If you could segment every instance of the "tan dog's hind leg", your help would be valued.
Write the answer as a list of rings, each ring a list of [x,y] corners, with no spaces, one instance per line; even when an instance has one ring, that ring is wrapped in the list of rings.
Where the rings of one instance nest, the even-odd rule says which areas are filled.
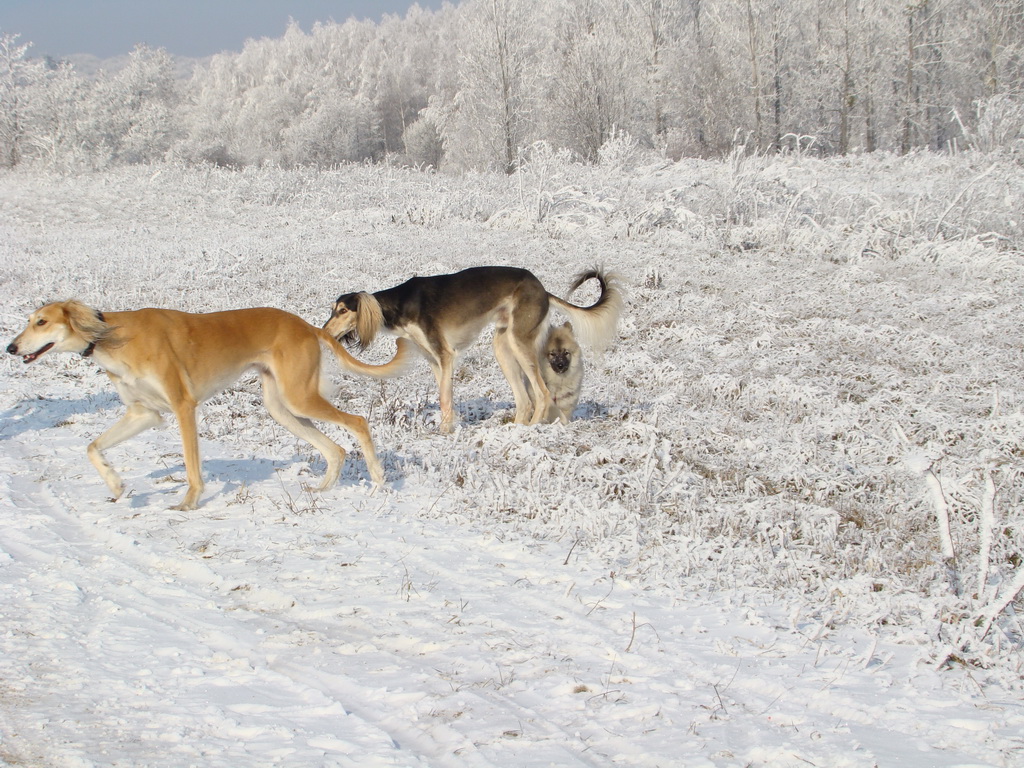
[[[294,404],[295,410],[307,418],[335,423],[343,428],[356,438],[364,455],[371,479],[376,484],[381,485],[385,482],[383,470],[377,458],[367,421],[361,416],[346,413],[337,409],[317,394],[300,404]],[[325,484],[329,479],[325,477]]]
[[[159,425],[162,421],[160,414],[139,404],[130,405],[125,415],[111,427],[103,433],[88,446],[87,454],[91,462],[96,468],[110,490],[113,500],[117,500],[123,494],[123,484],[119,476],[103,455],[104,451],[119,444],[148,429]]]
[[[285,404],[275,379],[270,374],[262,374],[261,379],[265,406],[273,418],[295,436],[313,445],[324,457],[327,465],[325,474],[320,484],[314,490],[321,492],[327,490],[335,484],[339,476],[346,457],[346,451],[323,433],[308,419],[296,416]]]
[[[319,381],[315,366],[306,371],[302,365],[289,367],[275,364],[271,373],[277,377],[276,387],[281,403],[297,420],[291,424],[302,429],[303,419],[330,422],[343,428],[356,438],[363,453],[372,481],[380,486],[384,483],[384,473],[376,454],[367,422],[363,417],[342,412],[322,397],[317,388]],[[312,432],[300,435],[323,451],[328,462],[328,472],[320,489],[325,489],[336,480],[344,453],[340,457],[335,452],[336,461],[334,469],[331,465],[331,450],[324,441],[333,442],[310,424],[309,428],[319,433],[318,443],[311,439]]]

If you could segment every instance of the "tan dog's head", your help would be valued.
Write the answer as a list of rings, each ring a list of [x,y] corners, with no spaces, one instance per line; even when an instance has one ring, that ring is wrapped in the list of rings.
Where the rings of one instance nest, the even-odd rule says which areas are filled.
[[[547,338],[545,349],[546,358],[553,371],[558,374],[565,374],[571,366],[573,358],[579,355],[580,348],[577,342],[570,322],[565,322],[563,325],[552,327]]]
[[[64,301],[45,305],[31,314],[26,327],[7,347],[8,353],[21,356],[24,363],[31,363],[50,351],[81,353],[104,338],[109,328],[102,320],[96,311],[77,301]]]
[[[379,303],[373,295],[365,292],[344,294],[337,299],[333,307],[331,316],[322,329],[338,340],[349,344],[356,342],[361,349],[365,349],[372,343],[383,323],[383,317]]]

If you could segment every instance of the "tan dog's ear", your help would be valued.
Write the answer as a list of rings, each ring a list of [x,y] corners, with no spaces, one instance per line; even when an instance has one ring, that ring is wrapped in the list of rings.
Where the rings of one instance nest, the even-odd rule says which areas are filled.
[[[359,347],[365,350],[376,337],[383,323],[383,314],[379,302],[372,294],[365,292],[359,292],[356,296],[358,303],[356,325],[356,331],[359,338]]]
[[[111,329],[101,318],[97,311],[78,301],[72,300],[63,303],[62,307],[66,321],[75,333],[90,343],[96,343],[103,340],[109,333]]]

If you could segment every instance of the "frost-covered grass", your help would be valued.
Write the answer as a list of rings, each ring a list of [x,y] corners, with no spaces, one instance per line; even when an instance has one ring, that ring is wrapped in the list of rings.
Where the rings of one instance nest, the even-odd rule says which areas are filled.
[[[511,395],[484,339],[467,352],[457,372],[455,394],[463,425],[451,438],[436,434],[437,394],[427,369],[383,385],[339,377],[338,402],[367,415],[394,486],[432,486],[449,503],[423,506],[421,517],[558,542],[599,556],[616,577],[687,591],[772,595],[809,621],[871,628],[891,639],[920,644],[935,663],[967,663],[1011,679],[1022,662],[1019,581],[1024,553],[1024,359],[1020,331],[1024,310],[1024,201],[1021,166],[997,156],[761,157],[737,153],[721,162],[655,163],[624,150],[595,167],[575,166],[540,146],[521,175],[454,177],[363,165],[323,171],[189,169],[172,166],[120,169],[97,175],[63,176],[10,172],[0,176],[0,281],[4,336],[15,333],[27,312],[44,301],[75,296],[104,310],[166,305],[196,312],[258,304],[284,307],[320,324],[340,291],[384,289],[414,274],[440,273],[478,264],[513,264],[534,270],[552,292],[562,293],[574,273],[597,262],[620,272],[630,293],[617,345],[601,359],[588,359],[582,402],[571,425],[523,429],[510,425]],[[203,410],[202,437],[239,444],[239,455],[262,453],[268,435],[283,439],[263,412],[251,383],[212,400]],[[4,377],[27,378],[42,392],[54,376],[80,378],[112,420],[118,406],[88,361],[22,365],[4,360]],[[943,548],[938,517],[948,515],[952,557]],[[94,479],[83,459],[83,484]]]

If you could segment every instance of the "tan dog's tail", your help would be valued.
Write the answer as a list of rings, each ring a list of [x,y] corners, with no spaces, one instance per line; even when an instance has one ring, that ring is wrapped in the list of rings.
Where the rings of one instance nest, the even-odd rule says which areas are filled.
[[[351,372],[368,376],[379,379],[384,379],[398,377],[406,373],[415,357],[415,347],[409,340],[402,338],[396,339],[396,352],[392,359],[386,363],[378,365],[365,363],[357,359],[339,342],[327,333],[317,328],[323,344],[327,346],[333,352],[341,366]]]
[[[580,307],[551,294],[548,295],[551,303],[569,315],[578,336],[583,343],[594,348],[600,352],[607,348],[615,338],[617,325],[623,309],[624,299],[619,278],[616,274],[597,268],[580,273],[574,280],[569,292],[570,294],[591,278],[597,280],[601,289],[601,294],[595,303],[587,307]]]

